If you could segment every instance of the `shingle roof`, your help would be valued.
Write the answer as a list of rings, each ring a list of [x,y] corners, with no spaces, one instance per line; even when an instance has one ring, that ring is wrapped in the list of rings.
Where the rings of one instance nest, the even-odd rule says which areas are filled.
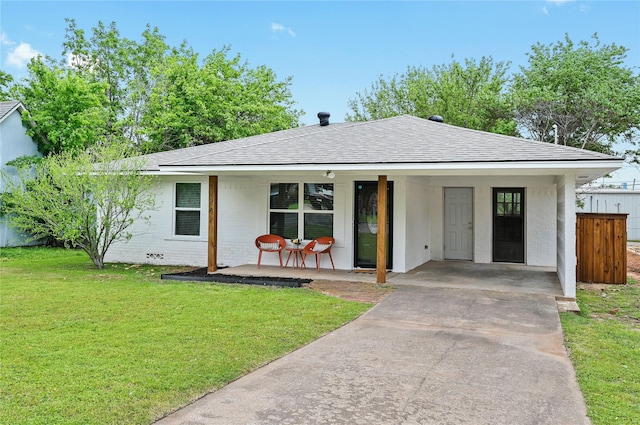
[[[14,110],[19,108],[19,107],[23,104],[19,101],[13,100],[15,101],[4,101],[0,102],[0,122],[4,120],[6,116],[8,116]]]
[[[468,129],[404,115],[375,121],[351,123],[340,123],[323,126],[316,125],[291,129],[246,138],[148,155],[148,170],[160,167],[221,166],[281,165],[362,164],[411,164],[555,161],[620,161],[620,159],[595,152]]]

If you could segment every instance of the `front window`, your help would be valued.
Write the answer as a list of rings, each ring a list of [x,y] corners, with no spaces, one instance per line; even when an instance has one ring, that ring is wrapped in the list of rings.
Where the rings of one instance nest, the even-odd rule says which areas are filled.
[[[301,237],[308,240],[324,236],[333,236],[333,195],[334,187],[333,183],[302,183],[271,183],[270,188],[270,208],[269,223],[270,233],[280,235],[287,239],[293,239]]]
[[[176,183],[175,190],[175,235],[196,236],[200,236],[201,197],[201,183]]]

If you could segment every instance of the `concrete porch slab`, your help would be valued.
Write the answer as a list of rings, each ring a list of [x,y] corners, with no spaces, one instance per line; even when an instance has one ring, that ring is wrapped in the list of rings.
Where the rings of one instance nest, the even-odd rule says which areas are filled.
[[[553,268],[506,264],[479,264],[470,262],[448,261],[430,261],[406,273],[388,272],[387,277],[387,284],[396,286],[403,285],[434,287],[461,288],[507,292],[542,294],[562,297],[563,293],[555,271]],[[218,270],[216,273],[238,275],[267,276],[271,277],[304,278],[315,280],[327,280],[376,283],[376,278],[375,270],[342,270],[322,269],[318,272],[315,268],[300,269],[288,267],[284,268],[273,266],[242,265]]]
[[[341,281],[364,282],[375,283],[376,277],[375,272],[323,269],[317,272],[315,268],[310,268],[302,269],[289,267],[283,268],[276,266],[262,266],[258,269],[257,265],[248,264],[238,266],[225,268],[217,270],[216,273],[232,275],[247,276],[284,277],[289,278],[299,278],[317,280],[328,280]],[[388,278],[394,274],[389,272]]]

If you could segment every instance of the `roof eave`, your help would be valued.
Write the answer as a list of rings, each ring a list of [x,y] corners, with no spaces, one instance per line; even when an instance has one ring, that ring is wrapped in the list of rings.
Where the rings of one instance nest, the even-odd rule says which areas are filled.
[[[327,163],[307,164],[234,164],[212,165],[159,165],[156,171],[163,172],[212,174],[210,173],[245,172],[251,173],[260,172],[297,171],[313,171],[330,169],[336,171],[373,171],[377,172],[388,171],[401,172],[439,170],[516,170],[555,169],[559,170],[582,169],[608,169],[613,171],[623,166],[623,160],[618,158],[610,159],[584,160],[535,161],[485,162],[449,162],[427,163]]]
[[[24,105],[21,101],[17,101],[19,102],[15,105],[2,116],[0,118],[0,123],[1,123],[14,112],[17,110],[20,114],[25,113],[26,109]]]

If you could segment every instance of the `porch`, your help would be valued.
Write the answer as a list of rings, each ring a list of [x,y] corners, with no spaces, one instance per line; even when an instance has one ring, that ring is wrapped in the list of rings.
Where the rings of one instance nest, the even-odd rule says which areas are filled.
[[[403,285],[488,290],[502,292],[545,294],[559,298],[563,297],[563,292],[555,269],[548,267],[538,267],[510,264],[483,264],[459,261],[430,261],[406,273],[388,272],[386,276],[386,284],[392,286]],[[215,273],[245,276],[257,276],[295,278],[351,282],[359,282],[376,283],[376,270],[342,270],[322,269],[318,272],[315,268],[300,269],[294,268],[282,268],[275,266],[261,266],[260,270],[256,265],[248,264],[229,268],[219,269]]]

